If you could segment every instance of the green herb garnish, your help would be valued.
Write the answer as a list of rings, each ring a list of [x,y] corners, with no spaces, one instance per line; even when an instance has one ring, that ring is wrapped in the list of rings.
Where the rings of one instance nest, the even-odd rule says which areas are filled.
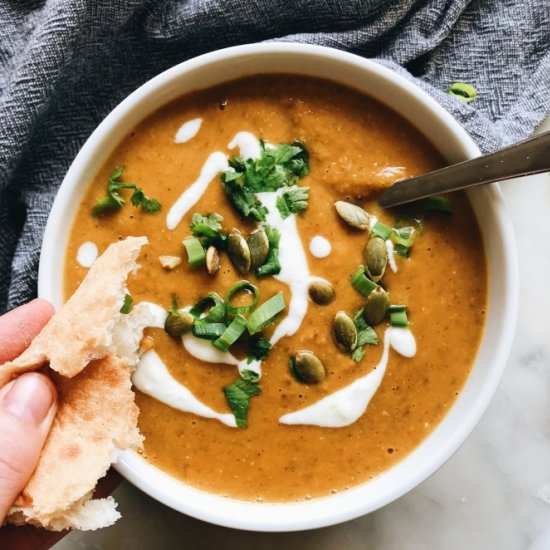
[[[127,294],[125,294],[123,304],[120,309],[120,313],[124,314],[128,314],[131,312],[133,305],[133,299],[131,295]]]
[[[184,246],[187,253],[189,267],[196,268],[205,264],[206,258],[206,252],[200,240],[196,237],[188,237],[182,241],[183,246]]]
[[[449,199],[447,197],[443,196],[436,195],[436,196],[427,197],[424,201],[424,207],[426,212],[431,213],[440,213],[449,215],[452,214],[452,206]]]
[[[353,275],[351,279],[351,283],[354,289],[358,291],[363,297],[367,298],[378,286],[377,284],[370,280],[366,274],[365,268],[362,264],[356,271]]]
[[[402,327],[406,327],[410,325],[407,315],[407,307],[403,305],[391,305],[388,310],[390,315],[390,322],[392,326]]]
[[[190,225],[190,229],[193,236],[199,239],[203,247],[215,246],[217,248],[224,248],[227,237],[222,230],[222,224],[223,218],[220,214],[214,213],[204,216],[199,213],[194,213]]]
[[[285,219],[291,215],[304,211],[308,208],[309,188],[305,187],[296,187],[284,192],[277,197],[276,205],[283,219]]]
[[[261,336],[255,335],[249,339],[249,345],[248,350],[247,363],[250,363],[255,360],[262,361],[266,359],[271,349],[271,345],[269,341],[265,338]]]
[[[123,173],[123,167],[117,167],[110,176],[107,187],[107,195],[97,200],[92,209],[92,216],[99,217],[115,211],[123,207],[126,202],[119,192],[122,189],[133,189],[134,191],[131,197],[131,203],[135,206],[141,206],[142,210],[147,213],[156,213],[160,211],[161,205],[157,199],[148,197],[144,194],[143,190],[134,184],[121,182],[120,179]]]
[[[180,315],[177,297],[175,293],[171,294],[171,300],[170,305],[167,311],[169,315],[179,316]]]
[[[223,389],[227,402],[234,415],[237,426],[241,428],[247,428],[247,415],[250,404],[250,398],[261,393],[261,389],[258,385],[259,377],[255,372],[248,370],[244,370],[241,374],[242,378],[239,379],[231,385]]]
[[[227,328],[225,324],[216,322],[209,322],[202,320],[195,320],[192,327],[192,332],[195,337],[200,338],[211,340],[216,340],[222,336]]]
[[[233,345],[245,331],[247,327],[247,321],[242,315],[238,314],[235,317],[218,339],[213,342],[213,345],[222,351],[227,351],[231,345]]]
[[[393,229],[386,225],[381,222],[376,222],[371,232],[372,236],[376,236],[381,238],[385,240],[389,239],[392,233]]]
[[[216,323],[225,321],[226,315],[226,308],[224,300],[215,292],[210,292],[208,295],[200,299],[189,311],[190,314],[197,319],[206,322]]]
[[[252,335],[261,331],[274,322],[280,313],[284,310],[286,306],[282,292],[279,292],[265,302],[252,313],[248,319],[247,324],[248,331]]]
[[[226,301],[225,299],[227,313],[233,315],[251,313],[255,308],[259,299],[259,291],[257,287],[248,281],[242,280],[233,285],[226,294]],[[236,307],[231,304],[231,300],[240,293],[248,293],[252,298],[250,305]]]
[[[411,226],[405,226],[407,227],[394,228],[392,233],[391,238],[395,245],[395,252],[403,257],[407,257],[410,249],[416,240],[417,233],[415,228]]]
[[[280,232],[276,229],[266,225],[264,229],[268,238],[269,244],[269,251],[265,263],[255,271],[256,276],[260,277],[279,274],[281,270],[281,266],[279,260],[279,252]]]
[[[378,336],[374,330],[365,320],[363,316],[363,309],[359,309],[353,317],[353,321],[357,330],[358,335],[356,347],[352,353],[352,358],[355,362],[359,362],[362,358],[364,354],[364,345],[377,345],[379,342]]]
[[[296,142],[289,144],[268,145],[260,140],[261,150],[260,158],[254,159],[243,159],[239,157],[233,157],[229,162],[230,169],[223,172],[221,178],[224,190],[234,208],[246,219],[260,221],[265,221],[267,210],[257,198],[255,194],[260,192],[275,191],[282,187],[292,186],[301,178],[308,174],[308,154],[303,144]]]
[[[466,103],[468,103],[475,99],[477,95],[477,90],[470,84],[462,82],[455,82],[448,87],[447,92],[450,95]]]

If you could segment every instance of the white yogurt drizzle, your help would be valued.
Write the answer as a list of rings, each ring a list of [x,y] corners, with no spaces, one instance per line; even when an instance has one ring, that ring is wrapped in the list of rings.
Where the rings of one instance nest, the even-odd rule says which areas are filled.
[[[172,206],[167,214],[166,223],[169,230],[175,229],[185,215],[201,198],[217,174],[228,169],[228,158],[226,154],[218,151],[210,154],[202,168],[198,179],[187,188]],[[229,150],[238,147],[243,158],[256,158],[260,156],[261,151],[258,139],[252,133],[242,131],[237,133],[228,145]]]
[[[121,315],[113,330],[113,346],[117,355],[130,358],[130,362],[138,365],[132,377],[132,382],[137,389],[174,408],[208,418],[217,419],[229,426],[236,427],[234,416],[230,414],[221,414],[213,410],[197,399],[186,386],[177,381],[169,372],[164,363],[155,351],[148,351],[139,359],[136,353],[145,328],[163,328],[167,313],[160,305],[144,301],[135,305],[130,313]]]
[[[255,372],[261,376],[261,364],[258,360],[247,364],[247,359],[239,360],[229,352],[224,352],[214,347],[210,341],[193,336],[190,332],[182,336],[182,342],[184,347],[190,355],[204,362],[237,366],[240,374],[245,370],[250,370]]]
[[[395,256],[394,245],[393,240],[392,242],[390,238],[385,241],[388,257],[388,264],[392,272],[396,273],[398,270],[397,264],[395,260]],[[378,220],[375,216],[371,215],[370,218],[370,230],[372,231]]]
[[[300,327],[308,308],[308,289],[309,272],[307,260],[302,241],[298,232],[295,215],[283,219],[276,206],[277,197],[284,191],[282,189],[276,192],[263,192],[256,195],[258,199],[268,211],[266,215],[266,223],[280,232],[279,259],[281,266],[281,272],[273,277],[286,284],[290,287],[291,297],[287,315],[278,325],[270,340],[273,347],[281,338],[295,334]],[[231,149],[238,147],[243,158],[258,158],[261,154],[261,148],[258,138],[249,132],[238,132],[228,146]],[[245,367],[260,373],[260,361],[245,365],[238,363],[240,373]]]
[[[284,415],[279,421],[284,424],[309,424],[327,427],[341,427],[355,422],[365,411],[372,397],[378,388],[386,369],[390,345],[401,355],[412,357],[416,352],[416,344],[413,334],[407,329],[391,327],[385,331],[382,359],[372,372],[340,390],[301,410]],[[305,250],[297,228],[295,215],[283,219],[275,205],[280,191],[258,193],[257,198],[268,211],[265,222],[279,231],[281,235],[279,250],[281,272],[274,277],[290,287],[291,295],[287,316],[279,323],[270,341],[273,347],[282,337],[294,335],[300,327],[308,310],[308,286],[310,281],[323,279],[310,276]],[[211,418],[216,418],[228,425],[235,426],[234,415],[217,413],[196,399],[187,388],[173,379],[160,359],[154,352],[148,352],[142,359],[136,373],[140,390],[176,408]],[[180,223],[183,217],[200,199],[216,175],[228,168],[227,155],[221,152],[214,152],[207,159],[197,180],[185,191],[171,208],[167,216],[167,227],[172,230]],[[236,366],[241,373],[245,370],[251,370],[261,375],[261,362],[257,361],[248,364],[246,360],[239,360],[230,353],[221,351],[213,347],[209,342],[186,333],[182,338],[183,347],[194,357],[205,362]],[[261,151],[258,139],[250,132],[238,132],[228,145],[229,149],[238,148],[243,159],[260,157]],[[330,242],[319,235],[310,242],[310,250],[315,257],[326,257],[331,251]],[[392,241],[387,241],[390,268],[396,272]],[[377,222],[377,218],[371,215],[371,230]],[[150,370],[156,377],[147,377]]]
[[[388,264],[393,273],[397,273],[398,269],[395,259],[395,254],[393,240],[392,242],[390,238],[385,241],[387,252],[388,260]]]
[[[352,424],[364,414],[373,396],[379,387],[385,372],[389,356],[390,345],[399,353],[407,358],[416,355],[416,343],[413,335],[409,329],[391,327],[385,330],[382,356],[379,362],[370,373],[356,380],[349,385],[329,395],[315,403],[303,409],[283,415],[279,420],[280,424],[297,425],[314,425],[322,427],[342,427]]]
[[[240,130],[228,144],[228,148],[231,149],[239,148],[240,156],[244,159],[253,159],[261,157],[261,147],[258,138],[252,133]]]
[[[281,272],[273,277],[278,280],[288,285],[291,293],[290,302],[288,306],[288,314],[278,325],[269,342],[274,346],[281,338],[295,334],[299,329],[308,309],[308,283],[310,274],[302,241],[298,232],[295,215],[283,219],[276,206],[277,197],[283,190],[277,192],[266,192],[257,194],[258,199],[268,210],[266,217],[266,223],[279,231],[281,235],[279,247],[279,259],[281,267]]]
[[[175,143],[183,143],[187,142],[197,135],[200,129],[202,122],[202,118],[197,118],[188,121],[181,126],[176,133],[174,140]]]
[[[96,245],[92,242],[84,242],[79,248],[77,252],[77,261],[82,267],[89,268],[94,264],[98,256],[98,249]]]
[[[332,249],[331,243],[325,238],[317,235],[312,238],[309,245],[309,248],[312,255],[318,258],[325,258],[331,253]]]
[[[230,427],[236,427],[234,415],[229,413],[218,413],[197,399],[188,388],[179,382],[170,374],[165,365],[155,351],[151,350],[144,354],[135,373],[132,377],[133,385],[142,392],[178,410],[195,414],[207,418],[216,419]]]
[[[187,188],[172,206],[169,211],[166,218],[166,223],[169,230],[175,229],[187,212],[199,201],[211,182],[219,172],[227,170],[228,166],[227,155],[218,151],[210,154],[202,168],[198,179]]]

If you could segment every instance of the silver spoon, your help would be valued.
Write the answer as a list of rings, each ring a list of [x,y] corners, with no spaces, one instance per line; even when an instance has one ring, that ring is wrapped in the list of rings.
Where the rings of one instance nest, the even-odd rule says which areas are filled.
[[[490,154],[485,155],[418,176],[400,180],[384,191],[378,197],[378,203],[383,207],[391,207],[439,194],[459,190],[478,185],[499,181],[550,171],[550,131]]]

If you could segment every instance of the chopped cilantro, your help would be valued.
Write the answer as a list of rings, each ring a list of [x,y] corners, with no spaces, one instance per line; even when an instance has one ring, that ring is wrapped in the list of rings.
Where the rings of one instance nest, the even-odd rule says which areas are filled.
[[[92,216],[99,217],[115,211],[123,207],[126,202],[119,192],[122,189],[133,189],[134,191],[131,197],[131,203],[135,206],[141,206],[142,210],[147,213],[156,213],[160,211],[161,205],[157,199],[148,197],[144,194],[143,190],[134,184],[128,183],[122,183],[120,179],[123,173],[123,167],[117,167],[110,176],[107,187],[107,195],[97,200],[92,209]]]
[[[233,413],[238,427],[243,428],[247,428],[247,415],[250,404],[250,398],[261,393],[261,389],[258,385],[259,377],[256,373],[250,370],[244,370],[241,374],[242,377],[232,384],[223,389],[227,402]]]
[[[353,321],[356,327],[358,334],[358,338],[356,347],[352,354],[352,358],[355,362],[359,362],[362,358],[364,354],[363,345],[377,345],[379,342],[377,334],[371,326],[367,324],[363,316],[363,309],[359,309],[353,317]]]
[[[221,178],[224,190],[234,208],[246,219],[261,221],[265,221],[267,210],[257,198],[255,194],[261,192],[275,191],[280,188],[294,185],[298,180],[308,174],[308,154],[303,144],[296,142],[292,144],[283,143],[270,146],[261,140],[261,153],[258,159],[243,159],[239,157],[233,157],[229,162],[230,169],[222,173]]]
[[[133,299],[131,295],[127,294],[125,294],[123,304],[120,309],[120,313],[124,314],[128,314],[131,312],[133,305]]]
[[[276,205],[283,219],[285,219],[292,214],[298,213],[307,209],[309,196],[309,188],[305,187],[295,187],[284,192],[277,198]]]
[[[200,240],[203,247],[215,246],[222,249],[225,245],[226,237],[222,230],[222,224],[223,218],[220,214],[214,213],[204,216],[199,213],[194,213],[190,225],[190,229],[194,237],[196,237]]]
[[[249,341],[247,363],[250,363],[255,360],[262,361],[267,357],[270,351],[271,347],[270,341],[261,336],[256,335],[251,337]]]
[[[224,190],[229,200],[233,206],[243,218],[248,219],[255,220],[260,222],[266,219],[267,210],[256,197],[254,193],[240,184],[235,179],[224,179],[227,172],[222,173],[222,180],[224,184]]]
[[[269,251],[265,263],[256,270],[255,273],[257,277],[280,274],[281,266],[279,260],[279,253],[280,231],[267,225],[264,228],[268,238],[269,244]]]

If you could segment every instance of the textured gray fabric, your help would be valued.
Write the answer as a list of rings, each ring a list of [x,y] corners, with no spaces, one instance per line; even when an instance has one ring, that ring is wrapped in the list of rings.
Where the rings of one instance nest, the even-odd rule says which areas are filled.
[[[139,85],[168,67],[199,54],[227,46],[265,40],[281,40],[323,44],[373,58],[416,81],[460,121],[485,152],[519,140],[530,134],[550,110],[550,0],[395,0],[197,0],[179,1],[121,0],[1,0],[0,11],[0,311],[24,302],[35,294],[40,245],[49,209],[62,178],[84,141],[111,109]],[[480,96],[468,106],[443,93],[452,81],[466,81],[475,85]]]

